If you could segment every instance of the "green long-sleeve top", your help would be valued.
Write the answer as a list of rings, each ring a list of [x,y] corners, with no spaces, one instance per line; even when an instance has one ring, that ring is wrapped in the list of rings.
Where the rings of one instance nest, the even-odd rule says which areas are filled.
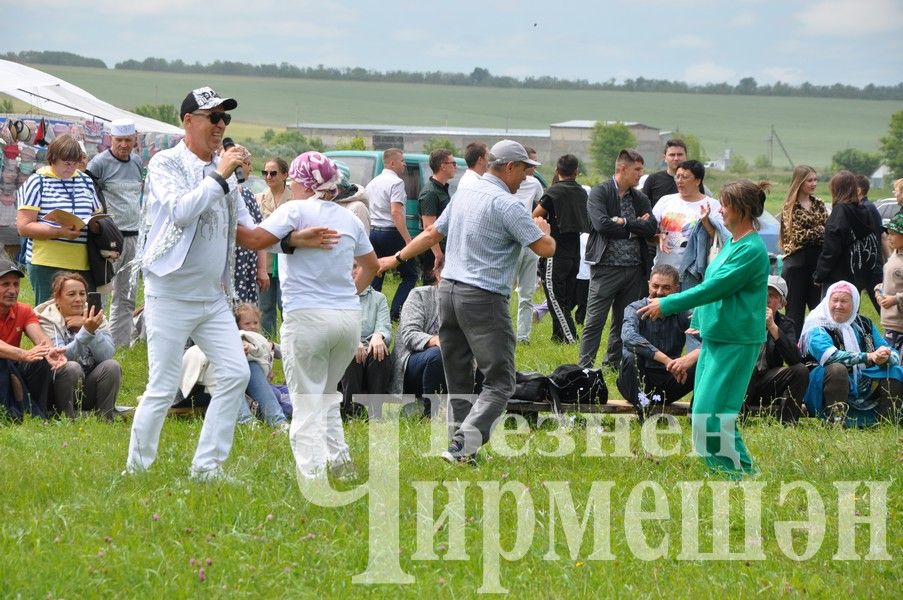
[[[666,315],[695,308],[691,326],[698,328],[702,339],[721,343],[744,344],[761,344],[765,342],[766,329],[764,324],[767,295],[767,279],[770,268],[768,253],[758,233],[752,232],[736,240],[728,240],[718,255],[709,265],[702,283],[686,291],[670,295],[660,300],[660,310]]]

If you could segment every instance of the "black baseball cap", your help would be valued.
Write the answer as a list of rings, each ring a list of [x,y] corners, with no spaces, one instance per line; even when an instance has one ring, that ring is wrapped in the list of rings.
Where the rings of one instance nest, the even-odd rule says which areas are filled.
[[[10,273],[16,273],[20,278],[25,277],[25,273],[20,270],[15,263],[5,256],[0,258],[0,278]]]
[[[238,105],[237,101],[232,98],[221,98],[218,93],[210,87],[201,87],[188,93],[182,103],[180,111],[180,120],[186,114],[201,110],[211,109],[217,107],[221,107],[225,110],[234,110]]]

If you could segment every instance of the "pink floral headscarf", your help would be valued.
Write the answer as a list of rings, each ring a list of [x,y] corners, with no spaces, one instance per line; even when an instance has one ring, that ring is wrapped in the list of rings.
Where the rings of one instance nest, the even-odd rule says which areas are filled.
[[[309,189],[319,192],[334,191],[341,177],[341,173],[336,165],[331,159],[316,151],[310,151],[301,154],[293,160],[289,169],[289,176],[294,181]]]

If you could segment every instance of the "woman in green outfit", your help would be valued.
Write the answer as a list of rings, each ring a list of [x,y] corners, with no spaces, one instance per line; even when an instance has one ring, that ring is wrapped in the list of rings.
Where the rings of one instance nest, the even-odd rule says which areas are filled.
[[[764,323],[767,297],[767,279],[770,267],[767,251],[758,233],[758,218],[763,212],[768,183],[755,184],[747,179],[724,184],[721,194],[721,211],[725,225],[732,235],[706,270],[703,282],[692,289],[651,301],[637,312],[643,318],[656,318],[695,308],[690,326],[699,330],[703,343],[696,370],[691,418],[694,446],[710,468],[737,477],[757,471],[736,426],[736,418],[742,406],[748,383],[765,337]]]

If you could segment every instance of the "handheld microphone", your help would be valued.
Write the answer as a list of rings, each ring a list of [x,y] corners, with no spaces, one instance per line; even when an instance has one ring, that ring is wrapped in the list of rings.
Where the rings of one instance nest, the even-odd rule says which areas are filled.
[[[223,151],[227,150],[235,146],[234,142],[231,137],[227,137],[222,140]],[[245,175],[241,167],[237,167],[234,172],[236,176],[238,183],[243,183],[246,179]]]

